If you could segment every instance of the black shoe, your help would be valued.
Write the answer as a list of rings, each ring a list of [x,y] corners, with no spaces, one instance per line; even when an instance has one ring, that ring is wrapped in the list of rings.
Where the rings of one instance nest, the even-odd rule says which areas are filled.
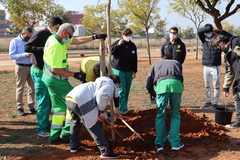
[[[81,145],[79,145],[79,146],[70,150],[70,153],[76,153],[81,147]]]
[[[29,112],[31,112],[31,114],[36,114],[37,110],[36,112],[35,108],[31,108],[30,110],[29,108]]]
[[[63,140],[68,141],[70,136],[62,135],[60,135],[60,138]]]
[[[59,144],[69,143],[69,141],[64,140],[60,138],[54,141],[48,141],[48,144],[56,145]]]
[[[200,107],[200,109],[205,108],[212,108],[212,103],[211,102],[207,102],[206,104]]]
[[[214,103],[212,107],[215,108],[219,107],[217,103]]]
[[[25,109],[19,108],[18,111],[18,115],[23,116],[25,115],[24,110]]]
[[[172,147],[171,150],[179,150],[184,147],[184,145],[181,141],[179,145],[180,146],[174,147]]]
[[[157,152],[164,150],[164,146],[160,145],[156,145]]]
[[[102,155],[101,153],[100,158],[105,159],[114,159],[119,157],[120,155],[113,152],[112,152],[110,149],[106,148],[102,151]]]
[[[235,128],[240,127],[240,124],[238,122],[234,122],[234,123],[226,125],[227,128]]]

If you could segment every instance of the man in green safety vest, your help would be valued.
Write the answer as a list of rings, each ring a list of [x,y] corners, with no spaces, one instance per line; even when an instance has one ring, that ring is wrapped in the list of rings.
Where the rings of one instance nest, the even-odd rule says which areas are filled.
[[[44,52],[44,56],[43,58],[44,62],[44,66],[42,80],[48,89],[52,104],[53,111],[52,122],[50,131],[50,135],[48,140],[50,144],[57,142],[62,139],[69,140],[70,130],[70,121],[71,117],[68,111],[66,112],[66,106],[65,97],[73,88],[68,80],[69,77],[73,77],[79,80],[82,80],[82,73],[78,72],[72,72],[68,70],[68,55],[67,46],[71,44],[79,45],[85,43],[89,42],[96,39],[104,39],[108,36],[105,34],[94,34],[90,36],[86,36],[82,37],[72,38],[74,31],[74,27],[69,23],[63,23],[60,27],[57,33],[49,37],[45,45]],[[66,121],[64,125],[65,118],[66,114]]]

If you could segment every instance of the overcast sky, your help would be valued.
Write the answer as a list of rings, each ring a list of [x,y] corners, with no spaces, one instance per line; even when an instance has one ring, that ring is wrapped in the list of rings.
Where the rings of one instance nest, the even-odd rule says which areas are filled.
[[[160,0],[160,9],[159,13],[161,17],[161,19],[165,19],[166,17],[167,23],[167,29],[168,29],[173,26],[177,25],[182,27],[182,29],[186,29],[189,26],[194,28],[194,23],[186,18],[181,17],[176,13],[168,13],[169,9],[167,6],[168,5],[168,1],[166,0]],[[106,3],[109,1],[107,0],[55,0],[56,3],[63,5],[66,10],[70,10],[82,12],[83,10],[83,6],[88,5],[97,5],[99,1],[99,4]],[[234,24],[236,26],[240,26],[240,11],[232,16],[226,19],[230,24]],[[202,26],[207,23],[209,23],[213,24],[212,18],[210,16],[209,18],[205,20],[202,24]],[[113,0],[111,1],[113,9],[117,9],[117,0]],[[225,1],[222,1],[222,9],[226,6],[227,0],[223,0]],[[0,9],[4,9],[2,5],[0,3]],[[9,15],[7,13],[7,19]],[[235,0],[239,2],[240,0]]]

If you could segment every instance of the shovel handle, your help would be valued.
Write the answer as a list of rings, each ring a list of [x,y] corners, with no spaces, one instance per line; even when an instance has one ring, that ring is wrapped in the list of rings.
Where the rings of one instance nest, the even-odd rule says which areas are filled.
[[[144,140],[131,126],[121,117],[119,117],[124,124],[133,132],[141,139]]]
[[[119,134],[117,135],[121,138],[123,138],[121,134],[113,127],[113,131],[114,130],[116,134]],[[111,123],[105,118],[103,118],[104,122],[109,125],[111,125]]]

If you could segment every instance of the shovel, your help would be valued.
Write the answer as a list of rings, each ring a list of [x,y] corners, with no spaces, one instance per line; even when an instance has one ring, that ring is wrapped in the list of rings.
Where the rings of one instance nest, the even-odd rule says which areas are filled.
[[[121,138],[117,141],[119,142],[123,141],[123,138],[121,134],[113,127],[112,129],[116,132],[115,133]],[[108,125],[112,125],[111,124],[106,118],[103,118],[104,122]]]
[[[119,117],[124,124],[134,133],[141,139],[136,139],[136,142],[144,141],[144,140],[132,127],[121,117]]]

